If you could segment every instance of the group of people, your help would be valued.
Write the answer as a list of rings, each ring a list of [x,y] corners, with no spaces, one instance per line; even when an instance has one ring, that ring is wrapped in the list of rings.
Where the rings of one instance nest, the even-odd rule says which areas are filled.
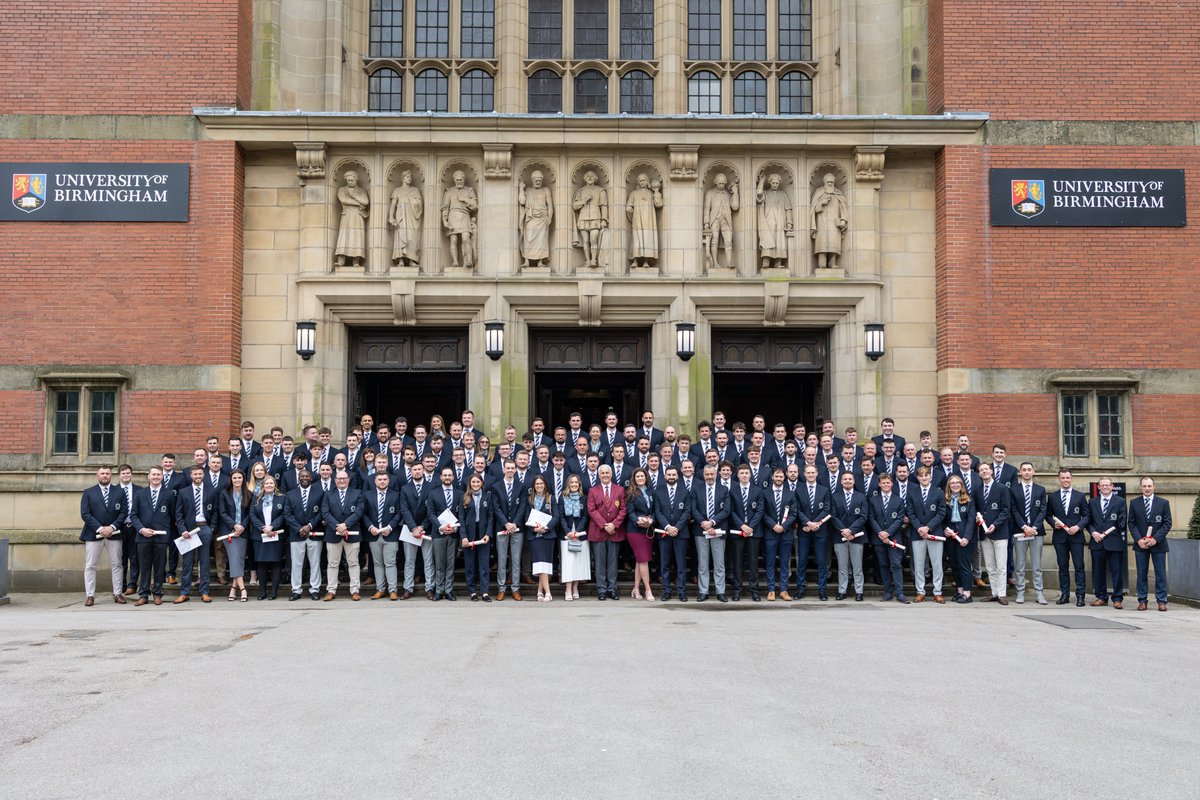
[[[247,421],[223,454],[212,436],[182,471],[171,453],[146,472],[146,486],[134,485],[131,466],[102,467],[81,500],[86,605],[93,605],[100,553],[108,552],[115,603],[162,604],[165,585],[179,583],[178,603],[190,602],[194,588],[202,602],[211,602],[211,560],[231,601],[248,601],[248,587],[258,586],[258,600],[275,600],[287,564],[291,599],[335,600],[344,563],[350,599],[361,600],[363,585],[374,586],[373,600],[414,598],[419,563],[426,599],[454,601],[458,557],[471,601],[520,600],[523,572],[540,602],[551,602],[556,570],[567,601],[579,600],[581,583],[592,581],[598,600],[619,600],[617,573],[623,557],[632,564],[634,600],[657,600],[687,602],[693,581],[696,601],[762,601],[790,601],[807,596],[809,564],[815,561],[817,599],[862,599],[868,566],[883,587],[883,601],[972,603],[972,589],[988,589],[990,601],[1024,603],[1029,576],[1037,603],[1047,604],[1042,581],[1042,549],[1048,526],[1058,565],[1061,605],[1070,602],[1072,565],[1076,606],[1085,605],[1084,548],[1092,551],[1094,606],[1123,607],[1130,543],[1136,557],[1138,610],[1148,608],[1150,567],[1158,611],[1167,609],[1166,557],[1172,512],[1150,477],[1140,479],[1140,495],[1126,502],[1108,477],[1098,481],[1094,497],[1074,488],[1070,469],[1059,469],[1055,489],[1038,486],[1031,462],[1012,467],[1000,443],[985,461],[971,453],[969,438],[935,451],[929,431],[909,443],[883,418],[881,433],[860,443],[853,426],[838,435],[831,420],[810,433],[804,424],[768,426],[762,416],[727,426],[724,413],[699,423],[695,439],[672,426],[656,427],[652,411],[621,427],[615,413],[586,428],[578,412],[552,431],[537,417],[521,438],[510,425],[495,444],[476,427],[470,410],[447,425],[441,417],[411,427],[403,416],[389,426],[364,413],[338,448],[328,428],[306,425],[298,442],[276,427],[259,439]]]

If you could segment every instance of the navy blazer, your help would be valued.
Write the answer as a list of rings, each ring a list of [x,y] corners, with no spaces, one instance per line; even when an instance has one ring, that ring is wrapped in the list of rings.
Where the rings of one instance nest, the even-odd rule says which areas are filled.
[[[879,534],[886,533],[889,538],[903,544],[900,534],[907,508],[906,502],[902,502],[898,493],[893,490],[888,497],[888,502],[885,506],[882,492],[868,499],[868,518],[872,544],[882,544]],[[844,492],[842,492],[842,500],[844,505]]]
[[[763,492],[763,500],[764,510],[762,523],[764,532],[773,535],[783,535],[792,533],[797,523],[796,496],[787,486],[785,481],[785,485],[780,488],[780,501],[777,508],[775,500],[775,489],[773,485]],[[784,529],[781,533],[775,533],[774,528],[777,524],[782,525]]]
[[[946,504],[946,515],[943,521],[943,534],[948,530],[953,530],[962,540],[970,541],[975,538],[976,525],[975,520],[975,506],[973,498],[969,495],[966,501],[962,501],[959,495],[954,495]],[[959,522],[953,522],[952,518],[955,512],[956,507],[960,518]],[[958,544],[952,540],[948,540],[947,544]]]
[[[764,508],[762,489],[751,481],[745,500],[743,499],[741,484],[734,482],[731,491],[731,532],[740,530],[743,525],[749,526],[753,530],[751,537],[758,538],[763,537],[762,523]]]
[[[752,465],[751,471],[750,484],[759,488],[764,489],[771,484],[771,475],[774,469],[761,460],[759,467],[756,473]],[[736,469],[732,480],[735,486],[738,482]]]
[[[319,534],[323,526],[322,509],[323,492],[318,482],[309,485],[308,505],[302,503],[302,490],[298,487],[285,495],[284,516],[289,535],[289,541],[294,542],[306,541],[307,537],[301,534],[301,530],[307,527],[309,534]]]
[[[479,501],[477,506],[472,495],[471,505],[466,505],[466,496],[464,496],[463,514],[460,520],[462,526],[458,534],[460,539],[464,538],[471,542],[479,541],[485,536],[489,536],[489,544],[495,532],[493,512],[494,500],[489,491],[485,489],[479,494]]]
[[[345,523],[347,531],[355,532],[344,540],[347,542],[361,542],[361,528],[364,505],[362,494],[359,490],[347,488],[344,503],[341,498],[339,489],[335,486],[322,497],[322,515],[325,526],[324,539],[326,543],[337,543],[341,538],[336,531],[337,525]]]
[[[815,490],[812,502],[810,504],[808,484],[802,481],[797,484],[796,493],[796,509],[799,525],[803,527],[811,522],[816,522],[833,515],[832,496],[829,487],[818,481],[815,485]],[[831,520],[813,533],[817,535],[826,535],[830,530]],[[801,530],[801,534],[809,532]]]
[[[714,488],[714,507],[713,516],[711,520],[716,528],[726,530],[729,522],[730,508],[729,493],[717,479]],[[707,484],[701,480],[694,480],[692,499],[693,518],[698,532],[700,523],[709,519],[707,515]]]
[[[433,538],[448,538],[458,539],[460,535],[462,516],[462,506],[463,492],[451,485],[451,502],[447,504],[445,496],[445,488],[440,482],[435,486],[431,487],[425,495],[427,524],[425,526],[426,533]],[[440,531],[441,526],[437,519],[440,514],[448,508],[460,522],[460,529],[447,534]]]
[[[669,526],[677,528],[678,532],[677,538],[690,538],[691,532],[689,523],[692,516],[692,500],[691,493],[687,491],[682,482],[677,480],[675,485],[673,502],[670,497],[667,484],[665,480],[660,483],[655,499],[654,508],[655,526],[664,530]]]
[[[181,533],[192,530],[198,527],[193,483],[189,483],[177,492],[175,507],[176,529]],[[218,491],[213,488],[206,472],[202,487],[201,503],[205,520],[203,525],[213,529],[219,522]]]
[[[241,439],[241,442],[243,455],[248,456],[253,461],[262,460],[263,448],[260,442],[253,439],[249,440]],[[279,452],[278,447],[275,452]]]
[[[991,540],[1007,540],[1009,536],[1009,527],[1011,492],[1007,487],[993,480],[985,498],[985,484],[981,480],[976,483],[974,498],[977,512],[983,516],[985,524],[980,530],[984,537]],[[994,530],[990,533],[984,532],[987,526],[994,526]]]
[[[853,544],[866,544],[868,538],[866,529],[870,514],[867,498],[862,492],[855,490],[851,493],[850,503],[846,502],[845,489],[839,489],[829,500],[833,513],[832,525],[834,530],[832,540],[836,543],[847,541],[841,537],[841,532],[848,529],[852,534],[864,533],[863,536],[848,540]]]
[[[503,478],[492,486],[493,504],[493,523],[497,532],[505,528],[510,523],[516,525],[519,531],[524,529],[527,513],[527,495],[519,483],[514,479],[512,497],[508,498]]]
[[[1031,483],[1030,513],[1026,515],[1024,492],[1024,484],[1018,480],[1012,484],[1011,490],[1010,529],[1015,534],[1024,534],[1023,528],[1027,526],[1035,529],[1035,535],[1045,535],[1044,524],[1048,510],[1047,501],[1047,490],[1035,483]]]
[[[1052,542],[1057,545],[1071,541],[1082,542],[1080,538],[1072,539],[1065,529],[1058,528],[1053,521],[1054,516],[1068,528],[1078,525],[1081,530],[1073,536],[1081,537],[1085,535],[1083,531],[1089,523],[1087,497],[1081,492],[1072,488],[1066,508],[1062,502],[1061,488],[1053,491],[1047,490],[1047,504],[1048,508],[1047,517],[1053,529]]]
[[[568,516],[565,512],[565,502],[562,498],[558,498],[558,504],[560,511],[558,519],[558,536],[559,540],[565,540],[568,532],[573,531],[586,537],[588,525],[587,497],[586,490],[579,496],[580,506],[580,514]]]
[[[173,526],[175,513],[175,492],[164,486],[159,487],[157,508],[153,505],[151,487],[146,486],[135,492],[132,514],[132,524],[138,535],[137,541],[144,541],[147,537],[141,536],[141,530],[145,528],[166,533],[152,537],[156,543],[168,543]]]
[[[1101,534],[1111,530],[1097,543],[1089,534],[1088,540],[1092,551],[1101,551],[1120,552],[1126,549],[1127,511],[1126,500],[1115,493],[1110,494],[1107,508],[1102,510],[1103,497],[1097,496],[1089,499],[1089,531]]]
[[[236,504],[233,496],[229,490],[221,492],[218,498],[218,522],[214,527],[214,534],[220,536],[232,533],[235,523]],[[250,495],[242,508],[241,523],[244,533],[248,534],[251,528],[251,508],[253,504],[253,499]]]
[[[378,489],[373,486],[363,491],[364,510],[362,523],[366,542],[379,540],[393,542],[399,541],[402,522],[402,515],[400,497],[400,492],[390,485],[385,492],[383,509],[382,526],[379,522]],[[370,527],[383,528],[392,528],[384,537],[370,535]]]
[[[250,509],[250,523],[247,527],[251,537],[256,542],[262,542],[262,535],[263,529],[266,525],[266,517],[264,509],[264,501],[266,497],[265,493],[253,502]],[[285,514],[286,498],[280,494],[271,496],[272,503],[271,528],[274,533],[286,535],[286,527]]]
[[[911,529],[910,538],[919,536],[917,529],[921,527],[927,527],[931,535],[943,536],[943,527],[946,511],[944,492],[931,485],[926,499],[922,498],[921,489],[918,485],[915,490],[910,489],[907,494],[907,516],[909,517]]]
[[[882,433],[873,436],[871,440],[876,444],[877,453],[882,453],[882,445],[884,441],[889,440],[895,442],[895,452],[899,455],[903,452],[906,441],[902,436],[893,433],[892,437],[885,437]]]
[[[80,541],[92,541],[105,538],[98,535],[98,529],[102,527],[120,527],[129,511],[126,505],[126,495],[117,484],[110,484],[106,503],[101,488],[98,483],[83,492],[80,505],[80,512],[83,524],[80,536]]]
[[[559,522],[561,511],[560,507],[561,503],[552,493],[547,496],[548,504],[540,509],[551,516],[551,521],[546,527],[546,533],[542,534],[536,533],[534,528],[528,525],[524,527],[527,538],[557,538]],[[527,500],[526,507],[529,511],[534,508],[533,503]]]
[[[626,504],[625,526],[627,532],[637,532],[653,536],[653,529],[655,525],[655,491],[647,484],[647,494],[643,495],[640,491],[635,489]],[[652,521],[648,529],[637,526],[637,519],[640,515],[650,517]]]
[[[1129,500],[1128,520],[1130,533],[1137,551],[1152,553],[1165,553],[1169,551],[1167,536],[1173,524],[1169,502],[1157,495],[1153,497],[1150,514],[1146,514],[1144,497],[1140,495]],[[1148,529],[1157,543],[1144,551],[1136,542],[1146,535]]]
[[[627,458],[621,462],[619,468],[615,463],[610,462],[613,472],[613,484],[619,485],[623,488],[627,488],[632,477],[633,472],[636,468],[633,462]]]
[[[400,501],[402,520],[402,524],[408,527],[414,533],[419,526],[427,534],[433,533],[428,530],[428,512],[427,503],[428,493],[434,485],[430,479],[426,478],[422,482],[420,491],[417,490],[417,485],[414,481],[404,485],[400,494]]]

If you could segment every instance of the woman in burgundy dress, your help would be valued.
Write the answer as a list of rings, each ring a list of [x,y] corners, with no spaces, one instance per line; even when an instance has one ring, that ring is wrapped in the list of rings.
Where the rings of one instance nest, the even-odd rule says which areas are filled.
[[[633,550],[635,559],[634,586],[631,596],[635,599],[655,600],[651,588],[649,563],[654,549],[653,523],[654,517],[654,497],[650,489],[647,471],[639,467],[632,474],[626,497],[626,526],[627,538]],[[643,584],[645,588],[644,597],[639,589]]]

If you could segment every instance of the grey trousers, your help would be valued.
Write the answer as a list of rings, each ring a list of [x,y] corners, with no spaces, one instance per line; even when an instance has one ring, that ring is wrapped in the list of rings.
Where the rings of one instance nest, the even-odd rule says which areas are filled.
[[[374,572],[376,583],[376,590],[382,592],[399,592],[397,561],[400,543],[396,541],[387,541],[382,537],[372,537],[369,546],[374,565]]]
[[[943,567],[944,541],[924,540],[918,535],[910,540],[910,546],[912,553],[912,567],[915,590],[917,595],[924,595],[926,583],[926,569],[931,567],[932,573],[933,594],[941,596],[944,575]]]
[[[93,541],[85,541],[85,564],[84,573],[85,593],[87,597],[94,597],[97,584],[97,569],[102,553],[106,551],[108,556],[112,582],[112,591],[115,596],[122,593],[123,581],[122,541],[118,532],[108,539],[100,537]]]
[[[291,589],[293,593],[301,593],[303,586],[303,569],[306,556],[309,566],[309,584],[310,592],[318,592],[321,585],[321,558],[324,547],[323,540],[316,535],[306,540],[289,543],[291,571]]]
[[[507,591],[510,587],[513,592],[519,591],[520,583],[521,560],[524,534],[523,530],[509,534],[495,536],[497,563],[497,575],[498,591]],[[512,566],[511,587],[507,581],[510,553]]]
[[[433,541],[434,573],[434,591],[443,595],[451,593],[453,589],[454,567],[458,540],[456,535],[439,537]]]
[[[425,591],[432,591],[434,580],[433,547],[433,540],[427,537],[422,539],[422,546],[418,546],[407,542],[403,543],[405,556],[404,571],[404,590],[414,592],[417,557],[419,551],[423,564],[423,570]]]
[[[709,569],[711,560],[712,576],[716,594],[726,594],[725,537],[721,536],[710,538],[701,533],[694,537],[697,555],[698,591],[700,595],[709,595],[710,583]]]
[[[1016,596],[1023,598],[1026,586],[1026,565],[1031,562],[1033,577],[1033,587],[1038,596],[1043,593],[1042,554],[1044,542],[1044,536],[1038,536],[1027,541],[1013,541],[1016,588]]]
[[[851,569],[853,573],[855,594],[862,594],[864,589],[863,560],[863,551],[864,545],[860,543],[850,543],[843,540],[838,536],[834,543],[834,550],[838,565],[838,594],[847,594]]]
[[[972,566],[972,577],[975,579],[982,579],[983,572],[986,567],[984,556],[983,548],[977,546]]]
[[[620,542],[604,541],[606,542],[591,542],[590,546],[595,560],[595,580],[597,592],[602,594],[613,593],[617,592],[617,564]]]

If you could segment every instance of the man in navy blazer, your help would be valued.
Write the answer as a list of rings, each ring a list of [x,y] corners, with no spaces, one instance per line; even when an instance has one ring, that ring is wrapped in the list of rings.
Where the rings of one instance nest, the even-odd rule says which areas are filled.
[[[1052,541],[1058,559],[1060,590],[1059,605],[1068,603],[1070,598],[1070,564],[1074,561],[1076,605],[1082,607],[1084,603],[1085,585],[1084,553],[1085,545],[1085,529],[1089,523],[1087,499],[1083,493],[1072,489],[1072,475],[1069,469],[1061,468],[1058,475],[1060,487],[1058,491],[1048,493],[1047,501],[1049,518],[1053,528]]]
[[[255,426],[253,422],[247,420],[242,422],[240,429],[241,433],[241,453],[251,461],[263,460],[263,446],[258,443],[255,439]]]
[[[929,466],[920,466],[916,472],[918,485],[909,491],[907,497],[907,513],[910,523],[909,545],[915,589],[914,602],[924,602],[926,581],[925,572],[926,566],[931,567],[935,602],[942,603],[944,537],[942,525],[946,511],[944,492],[932,485],[933,477]]]
[[[166,561],[175,514],[175,491],[164,485],[162,467],[154,466],[148,470],[148,486],[138,489],[135,495],[131,516],[136,538],[140,569],[138,590],[139,598],[133,605],[138,606],[147,604],[152,596],[155,605],[161,605],[165,578]]]
[[[819,600],[827,600],[827,585],[829,574],[831,517],[832,513],[831,494],[828,487],[818,481],[817,466],[810,465],[805,467],[803,474],[804,481],[799,484],[796,491],[796,512],[799,529],[797,533],[797,572],[796,576],[797,600],[806,596],[808,559],[810,550],[814,550],[817,567],[817,587]]]
[[[890,441],[894,442],[896,453],[902,453],[906,442],[905,438],[894,433],[895,422],[891,417],[884,417],[881,421],[881,433],[873,436],[871,440],[875,442],[879,453],[883,451],[883,442]]]
[[[784,467],[778,466],[772,472],[772,484],[763,492],[764,511],[762,524],[765,541],[765,566],[767,574],[767,601],[776,600],[776,589],[780,591],[779,598],[785,601],[793,599],[787,590],[791,579],[790,568],[792,545],[796,526],[795,493],[786,486],[786,472]]]
[[[427,494],[428,524],[433,541],[434,567],[434,600],[456,601],[453,589],[453,571],[463,515],[463,492],[454,485],[454,470],[445,466],[440,473],[440,485],[431,488]],[[437,518],[447,511],[454,515],[456,522],[444,524]]]
[[[85,544],[84,580],[85,584],[85,606],[93,606],[96,587],[96,573],[101,553],[107,551],[110,564],[114,602],[124,605],[122,547],[120,527],[129,512],[125,493],[112,484],[112,467],[102,465],[96,472],[97,484],[84,491],[81,498],[80,512],[83,523],[80,538]]]
[[[731,522],[728,537],[733,547],[727,547],[727,554],[731,555],[727,572],[732,569],[733,601],[739,601],[747,585],[753,602],[761,602],[758,560],[759,544],[763,539],[762,521],[764,512],[763,489],[751,481],[751,467],[746,463],[737,468],[737,480],[732,487],[731,500]],[[749,568],[750,580],[743,582],[743,568]],[[744,564],[743,556],[748,556],[748,564]]]
[[[650,450],[657,451],[664,441],[664,434],[661,429],[654,427],[654,413],[646,409],[643,413],[641,418],[642,424],[637,430],[636,436],[639,437],[645,436],[649,441]]]
[[[675,592],[681,602],[686,602],[687,546],[690,538],[691,496],[679,481],[679,469],[675,466],[667,466],[657,491],[654,507],[656,528],[665,532],[658,534],[658,543],[661,590],[659,599],[664,602],[671,599],[673,595],[670,580],[670,570],[673,563],[676,574]]]
[[[433,543],[428,522],[427,497],[433,484],[432,477],[426,474],[425,462],[412,464],[411,479],[400,491],[401,523],[415,536],[420,538],[420,545],[404,541],[404,589],[400,599],[410,599],[414,594],[418,553],[422,562],[426,598],[432,601],[434,578]]]
[[[1043,590],[1042,555],[1045,531],[1044,524],[1047,512],[1047,494],[1044,488],[1034,483],[1034,468],[1031,462],[1023,462],[1019,469],[1019,479],[1013,483],[1011,490],[1012,497],[1010,521],[1010,528],[1014,538],[1027,536],[1034,538],[1013,542],[1016,582],[1015,599],[1018,604],[1023,604],[1026,582],[1025,572],[1027,563],[1031,564],[1036,602],[1041,605],[1047,605]]]
[[[729,522],[730,504],[728,492],[717,478],[717,467],[707,464],[703,471],[703,481],[693,481],[692,514],[697,526],[694,532],[697,552],[698,590],[697,602],[708,600],[710,587],[709,569],[711,560],[712,577],[717,599],[723,603],[728,602],[726,591],[725,547]]]
[[[1148,572],[1152,562],[1155,575],[1155,594],[1158,611],[1166,611],[1168,594],[1167,575],[1167,553],[1169,549],[1167,537],[1172,525],[1172,519],[1169,503],[1164,499],[1155,495],[1155,481],[1147,476],[1140,480],[1141,496],[1130,501],[1128,516],[1130,534],[1133,541],[1137,573],[1138,610],[1146,610],[1148,594]]]
[[[862,566],[869,515],[868,498],[861,492],[855,490],[853,478],[848,472],[841,475],[841,488],[828,499],[832,512],[831,526],[833,530],[832,538],[838,563],[838,585],[837,600],[844,600],[850,587],[851,573],[854,581],[855,600],[861,602],[864,598],[864,586],[865,580]]]
[[[321,582],[320,567],[324,545],[322,533],[323,526],[322,509],[323,492],[319,484],[314,485],[312,473],[306,468],[300,470],[298,486],[285,494],[284,517],[288,532],[291,573],[291,601],[300,599],[303,586],[303,568],[306,557],[309,564],[309,585],[311,600],[318,601]]]
[[[199,581],[198,587],[203,603],[211,602],[210,589],[210,558],[213,535],[212,528],[216,522],[218,513],[217,502],[219,491],[209,478],[209,473],[197,465],[190,469],[191,482],[177,493],[175,509],[176,527],[180,534],[180,538],[189,540],[194,536],[200,539],[201,545],[182,555],[180,594],[174,602],[178,604],[188,602],[191,590],[193,565],[198,563]]]
[[[1088,533],[1093,565],[1093,590],[1096,597],[1090,605],[1094,607],[1106,606],[1109,600],[1108,579],[1112,582],[1111,598],[1116,609],[1123,608],[1124,585],[1127,568],[1127,503],[1114,492],[1112,478],[1104,477],[1098,481],[1098,495],[1089,500],[1089,518]]]
[[[1011,495],[1011,490],[995,480],[992,464],[982,463],[979,467],[979,479],[975,491],[975,503],[980,530],[979,547],[983,552],[991,590],[991,600],[1007,606],[1007,560]]]
[[[322,504],[327,561],[327,584],[324,599],[327,603],[335,599],[338,584],[340,563],[344,553],[346,559],[351,599],[357,602],[360,598],[360,569],[359,554],[364,508],[362,493],[350,487],[350,476],[343,470],[335,473],[333,490],[324,494]]]
[[[371,484],[364,492],[364,514],[363,523],[374,566],[376,591],[370,599],[377,600],[386,597],[393,601],[398,600],[401,589],[399,585],[397,565],[400,532],[403,524],[400,492],[391,486],[391,480],[386,470],[378,470],[374,474]]]
[[[507,590],[511,588],[513,599],[520,601],[520,573],[525,521],[528,514],[527,490],[517,478],[517,467],[514,461],[507,460],[503,462],[501,479],[492,485],[493,503],[493,523],[496,528],[495,536],[497,559],[497,578],[498,586],[497,601],[503,600]],[[511,581],[508,573],[511,559]]]
[[[903,550],[893,546],[907,547],[901,532],[906,513],[906,504],[894,489],[894,480],[891,474],[884,472],[879,475],[879,494],[868,498],[868,520],[870,536],[883,581],[884,593],[882,600],[886,602],[893,599],[904,604],[910,603],[903,590]]]

